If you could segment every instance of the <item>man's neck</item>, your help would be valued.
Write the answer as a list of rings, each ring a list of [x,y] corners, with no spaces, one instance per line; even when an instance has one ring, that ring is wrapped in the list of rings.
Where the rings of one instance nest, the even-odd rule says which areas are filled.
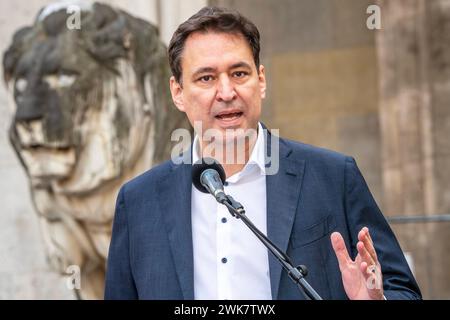
[[[255,134],[246,139],[244,147],[242,147],[235,141],[228,144],[223,143],[223,144],[211,146],[211,142],[205,142],[200,139],[199,141],[199,145],[201,149],[200,152],[201,158],[210,157],[215,159],[219,161],[223,167],[227,178],[241,171],[245,166],[249,160],[252,152],[256,144],[257,138],[257,134]]]

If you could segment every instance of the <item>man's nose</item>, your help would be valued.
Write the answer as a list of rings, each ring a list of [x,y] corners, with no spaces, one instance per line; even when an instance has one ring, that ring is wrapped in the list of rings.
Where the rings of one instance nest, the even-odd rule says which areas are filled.
[[[218,83],[218,87],[216,99],[219,101],[228,102],[234,100],[237,96],[237,92],[236,94],[234,83],[230,80],[228,76],[222,76],[221,78],[220,76]]]

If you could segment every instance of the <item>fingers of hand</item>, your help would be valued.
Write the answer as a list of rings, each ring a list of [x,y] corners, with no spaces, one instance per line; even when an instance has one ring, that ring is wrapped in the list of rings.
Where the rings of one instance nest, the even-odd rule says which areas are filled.
[[[360,265],[360,270],[361,272],[364,276],[366,279],[369,275],[368,272],[367,268],[368,270],[368,264],[366,262],[362,262]]]
[[[376,262],[369,253],[369,252],[366,248],[364,242],[360,241],[357,244],[357,248],[358,252],[361,257],[363,262],[366,262],[369,266],[374,265],[376,265]]]
[[[376,250],[375,250],[373,242],[370,236],[369,229],[366,227],[365,227],[359,232],[358,236],[358,240],[364,243],[365,249],[367,250],[371,257],[373,261],[377,262],[377,257]]]
[[[347,264],[352,262],[347,251],[344,240],[339,232],[334,232],[331,234],[331,238],[332,246],[334,250],[337,257],[340,269],[344,268]]]

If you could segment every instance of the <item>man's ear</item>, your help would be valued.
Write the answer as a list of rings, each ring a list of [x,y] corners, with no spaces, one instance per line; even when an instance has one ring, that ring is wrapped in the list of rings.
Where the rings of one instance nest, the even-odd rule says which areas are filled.
[[[261,98],[264,99],[266,95],[266,82],[265,73],[265,69],[263,65],[260,65],[259,68],[259,74],[258,74],[260,90]]]
[[[175,105],[180,111],[185,112],[185,107],[183,101],[183,89],[181,85],[177,82],[174,76],[170,76],[170,89],[173,101]]]

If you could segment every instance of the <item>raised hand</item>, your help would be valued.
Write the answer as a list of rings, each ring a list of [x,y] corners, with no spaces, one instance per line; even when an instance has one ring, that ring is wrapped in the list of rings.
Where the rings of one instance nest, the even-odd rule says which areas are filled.
[[[363,227],[358,234],[358,241],[357,246],[358,254],[353,262],[350,257],[346,248],[344,240],[339,232],[335,232],[331,234],[331,240],[333,248],[337,257],[345,291],[349,299],[354,300],[383,300],[383,295],[382,276],[380,263],[378,261],[375,249],[367,227]]]

